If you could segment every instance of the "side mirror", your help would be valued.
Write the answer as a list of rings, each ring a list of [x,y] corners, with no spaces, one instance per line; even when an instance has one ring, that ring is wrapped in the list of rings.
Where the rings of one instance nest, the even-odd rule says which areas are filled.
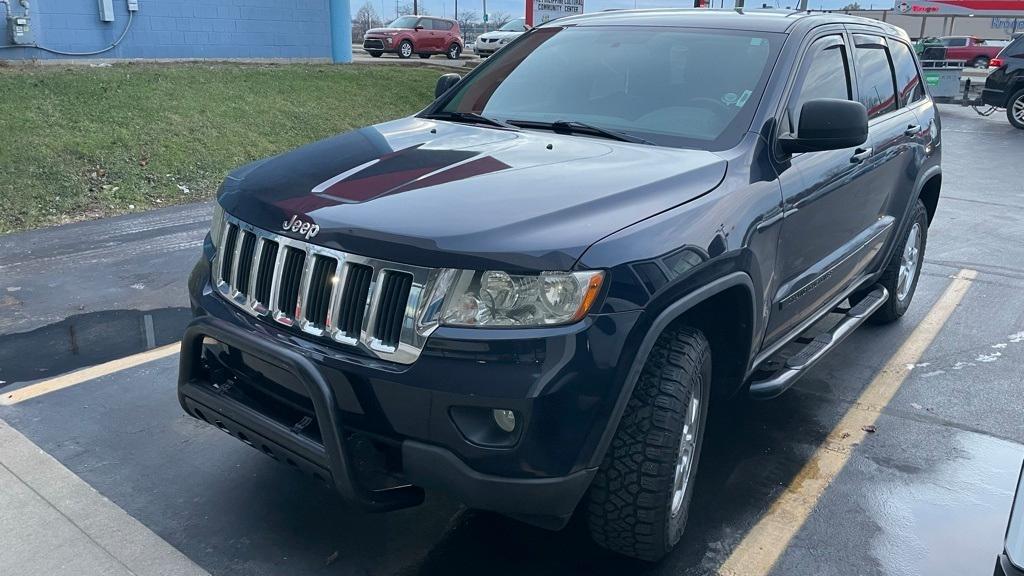
[[[438,78],[435,88],[435,98],[438,98],[459,82],[460,82],[462,78],[459,74],[453,73],[445,74]]]
[[[424,28],[424,26],[420,25],[416,25],[413,29],[417,31],[423,30]]]
[[[789,153],[835,150],[853,147],[865,143],[868,135],[868,120],[866,107],[859,102],[837,99],[815,99],[805,103],[801,109],[796,137],[784,137],[779,140],[782,150]]]

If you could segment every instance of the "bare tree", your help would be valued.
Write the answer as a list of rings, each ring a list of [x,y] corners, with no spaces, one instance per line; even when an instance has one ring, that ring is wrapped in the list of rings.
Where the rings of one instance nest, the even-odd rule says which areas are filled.
[[[361,37],[369,29],[381,26],[382,22],[380,17],[369,0],[367,0],[359,9],[353,17],[353,32],[356,37]]]
[[[404,3],[397,6],[397,10],[398,16],[411,15],[430,15],[429,11],[421,5],[417,5],[412,3]]]
[[[456,19],[459,24],[463,36],[463,40],[466,41],[468,37],[467,35],[478,25],[479,19],[479,15],[476,11],[470,10],[464,10],[457,15]]]
[[[495,29],[499,28],[511,20],[512,16],[507,12],[499,11],[491,14],[491,17],[488,23]]]

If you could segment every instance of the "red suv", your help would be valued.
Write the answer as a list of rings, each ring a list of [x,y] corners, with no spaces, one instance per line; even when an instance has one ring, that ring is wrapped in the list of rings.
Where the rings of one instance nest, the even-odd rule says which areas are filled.
[[[434,54],[444,54],[450,59],[458,59],[463,49],[463,44],[458,23],[454,20],[432,17],[410,16],[399,17],[386,27],[368,30],[364,35],[363,49],[375,58],[386,52],[396,53],[401,59],[410,58],[415,52],[422,58],[428,58]]]

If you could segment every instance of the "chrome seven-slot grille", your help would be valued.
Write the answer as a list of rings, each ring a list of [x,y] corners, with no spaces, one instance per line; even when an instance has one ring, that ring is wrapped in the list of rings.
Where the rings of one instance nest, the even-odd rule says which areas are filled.
[[[314,337],[328,338],[341,344],[356,347],[382,359],[408,364],[418,357],[426,337],[414,329],[417,310],[423,292],[434,270],[374,259],[330,249],[259,229],[225,214],[212,271],[215,287],[229,301],[250,314],[271,319],[279,324],[296,328]]]

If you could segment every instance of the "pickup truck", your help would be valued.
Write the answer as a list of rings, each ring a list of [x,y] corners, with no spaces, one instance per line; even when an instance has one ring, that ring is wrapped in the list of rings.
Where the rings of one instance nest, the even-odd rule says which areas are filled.
[[[949,36],[947,37],[930,38],[920,41],[917,45],[919,54],[923,53],[924,49],[935,47],[946,47],[944,60],[959,61],[964,61],[966,66],[977,68],[987,68],[991,60],[997,56],[1004,46],[989,44],[984,40],[976,37],[966,36]]]
[[[695,493],[705,431],[715,418],[728,427],[733,397],[770,399],[784,392],[865,322],[895,323],[912,303],[941,191],[940,121],[905,32],[884,22],[843,15],[786,11],[668,10],[607,11],[556,19],[524,33],[466,76],[442,75],[430,105],[413,115],[342,134],[236,169],[221,186],[210,233],[188,283],[193,319],[183,337],[177,399],[185,411],[251,447],[336,489],[344,499],[366,510],[386,511],[420,504],[427,489],[448,493],[469,507],[494,511],[549,529],[562,528],[576,513],[599,545],[631,557],[657,561],[680,540]]]

